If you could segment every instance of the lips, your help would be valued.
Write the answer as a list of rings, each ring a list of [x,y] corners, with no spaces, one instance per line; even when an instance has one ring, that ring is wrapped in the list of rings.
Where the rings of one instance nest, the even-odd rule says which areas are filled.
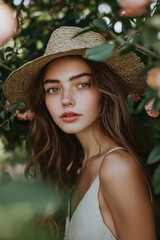
[[[61,118],[72,117],[76,116],[80,116],[81,115],[73,112],[66,112],[62,114],[61,117]]]
[[[64,121],[67,122],[71,122],[76,121],[79,117],[81,115],[74,112],[66,112],[62,114],[60,118]]]

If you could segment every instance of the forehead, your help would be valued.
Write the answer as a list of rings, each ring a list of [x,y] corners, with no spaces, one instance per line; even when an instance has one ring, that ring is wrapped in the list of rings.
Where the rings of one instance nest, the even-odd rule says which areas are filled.
[[[64,57],[58,58],[53,60],[47,64],[44,71],[43,78],[45,78],[51,75],[53,76],[61,75],[66,74],[64,75],[71,74],[78,74],[84,72],[91,73],[91,69],[89,65],[87,63],[82,57],[78,56],[66,56],[68,57]]]

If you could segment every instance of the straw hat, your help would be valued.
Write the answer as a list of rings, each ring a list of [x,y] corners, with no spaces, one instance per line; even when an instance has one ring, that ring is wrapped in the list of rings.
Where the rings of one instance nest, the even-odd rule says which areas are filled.
[[[101,34],[91,31],[80,35],[74,38],[72,37],[82,28],[70,26],[63,26],[53,31],[51,36],[47,45],[44,55],[36,59],[25,64],[10,74],[4,84],[4,94],[7,99],[12,103],[19,101],[23,101],[29,109],[29,92],[32,88],[32,84],[34,80],[40,71],[47,63],[56,58],[69,55],[80,55],[85,56],[85,50],[92,47],[99,45],[106,42],[106,40]],[[127,84],[129,93],[144,93],[145,84],[144,80],[139,75],[139,73],[144,66],[143,64],[137,56],[137,55],[132,52],[125,55],[120,56],[118,51],[115,52],[112,57],[105,61],[108,66],[115,72],[122,77]]]

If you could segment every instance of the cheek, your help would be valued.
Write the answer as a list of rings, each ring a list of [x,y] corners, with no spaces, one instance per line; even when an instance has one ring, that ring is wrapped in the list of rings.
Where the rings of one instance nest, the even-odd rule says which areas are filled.
[[[100,114],[101,108],[101,97],[99,93],[97,93],[97,90],[96,92],[92,92],[89,94],[83,97],[83,99],[81,101],[82,108],[83,106],[85,110],[91,115],[93,116],[91,117],[95,117]]]
[[[98,109],[96,110],[100,109],[101,102],[101,98],[100,94],[96,92],[92,92],[90,96],[88,97],[87,102],[89,102],[90,107],[93,108]]]
[[[53,118],[54,118],[57,112],[58,108],[58,104],[56,100],[54,98],[54,100],[50,97],[45,97],[45,103],[47,108],[49,112],[52,117]]]
[[[101,102],[99,97],[98,99],[94,100],[93,105],[92,111],[93,109],[92,114],[95,114],[96,119],[98,116],[99,118],[99,116],[101,112]]]

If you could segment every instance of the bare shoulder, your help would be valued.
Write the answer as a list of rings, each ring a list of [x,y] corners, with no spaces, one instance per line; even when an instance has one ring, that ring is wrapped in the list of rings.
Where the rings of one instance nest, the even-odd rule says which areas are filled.
[[[122,185],[122,181],[126,181],[132,180],[136,181],[136,178],[138,181],[142,181],[142,183],[146,184],[146,180],[145,175],[139,162],[132,156],[126,151],[122,150],[118,150],[114,151],[105,156],[105,157],[102,162],[100,169],[100,181],[101,179],[102,183],[107,182],[110,184],[110,181],[113,182],[113,180],[118,183],[120,180]]]
[[[138,161],[127,152],[123,150],[117,150],[105,156],[102,162],[99,175],[100,177],[100,185],[101,193],[104,199],[107,203],[111,209],[117,209],[117,212],[119,212],[119,216],[125,214],[127,216],[130,211],[128,208],[131,206],[133,211],[139,211],[140,207],[147,201],[149,204],[150,199],[149,190],[144,172]]]
[[[102,211],[105,212],[107,208],[109,208],[114,221],[117,235],[117,239],[125,239],[150,240],[155,240],[155,233],[153,212],[152,207],[151,200],[145,174],[137,160],[124,150],[116,150],[105,157],[102,162],[99,173],[100,181],[100,193],[105,203]]]

